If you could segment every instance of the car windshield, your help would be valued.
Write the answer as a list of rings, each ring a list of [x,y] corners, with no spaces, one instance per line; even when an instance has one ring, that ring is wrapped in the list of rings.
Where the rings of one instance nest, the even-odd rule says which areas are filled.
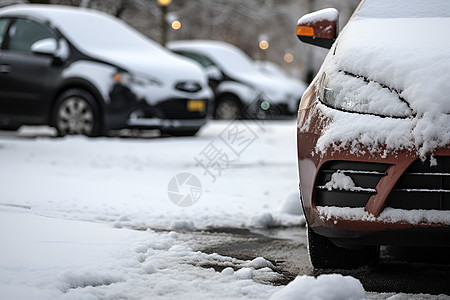
[[[252,73],[259,72],[250,57],[246,55],[243,51],[229,47],[212,46],[208,50],[208,55],[219,67],[227,72],[232,73]]]
[[[147,38],[136,30],[117,19],[112,18],[105,14],[93,12],[88,10],[81,12],[69,9],[55,9],[53,10],[47,10],[46,14],[70,40],[73,43],[78,47],[90,52],[105,51],[135,51],[139,49],[150,53],[159,53],[163,50],[161,46]]]
[[[359,17],[370,18],[446,18],[450,17],[450,0],[429,0],[425,1],[421,0],[385,0],[381,1],[377,0],[366,0],[357,14]]]

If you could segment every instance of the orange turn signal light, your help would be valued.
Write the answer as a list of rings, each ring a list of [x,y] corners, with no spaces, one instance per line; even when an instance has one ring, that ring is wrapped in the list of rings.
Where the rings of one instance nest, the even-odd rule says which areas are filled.
[[[113,80],[118,83],[122,82],[122,78],[123,79],[121,75],[119,73],[115,73],[113,76]]]
[[[304,36],[313,37],[314,35],[314,31],[313,27],[298,25],[296,30],[296,34],[299,36]]]

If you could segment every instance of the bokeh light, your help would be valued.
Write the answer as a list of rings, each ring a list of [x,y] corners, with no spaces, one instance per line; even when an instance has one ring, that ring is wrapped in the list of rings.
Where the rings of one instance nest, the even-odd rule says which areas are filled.
[[[261,40],[259,43],[259,45],[260,49],[265,50],[267,50],[269,47],[269,42],[266,40]]]
[[[172,22],[171,25],[172,29],[177,30],[179,30],[181,27],[181,22],[177,20],[176,20]]]
[[[290,53],[286,53],[284,56],[284,61],[287,63],[292,63],[294,60],[294,56]]]

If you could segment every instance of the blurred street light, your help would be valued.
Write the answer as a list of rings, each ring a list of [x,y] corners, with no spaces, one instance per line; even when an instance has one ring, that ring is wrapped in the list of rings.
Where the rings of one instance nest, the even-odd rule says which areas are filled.
[[[167,6],[171,4],[172,0],[158,0],[158,4],[161,6]]]
[[[157,0],[159,5],[161,9],[161,15],[162,13],[161,20],[161,44],[164,46],[166,46],[167,40],[167,23],[166,19],[167,13],[167,7],[171,4],[172,0]]]

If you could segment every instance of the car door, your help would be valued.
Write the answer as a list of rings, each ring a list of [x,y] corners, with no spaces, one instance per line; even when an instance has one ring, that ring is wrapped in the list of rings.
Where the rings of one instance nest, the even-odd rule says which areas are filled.
[[[48,27],[33,20],[22,18],[11,18],[4,35],[0,57],[0,115],[9,118],[12,123],[29,124],[38,124],[45,123],[48,119],[50,111],[50,107],[55,85],[58,80],[61,67],[56,64],[53,56],[33,53],[32,46],[35,42],[45,39],[51,38],[57,40],[56,36]],[[6,20],[0,18],[0,24]]]

